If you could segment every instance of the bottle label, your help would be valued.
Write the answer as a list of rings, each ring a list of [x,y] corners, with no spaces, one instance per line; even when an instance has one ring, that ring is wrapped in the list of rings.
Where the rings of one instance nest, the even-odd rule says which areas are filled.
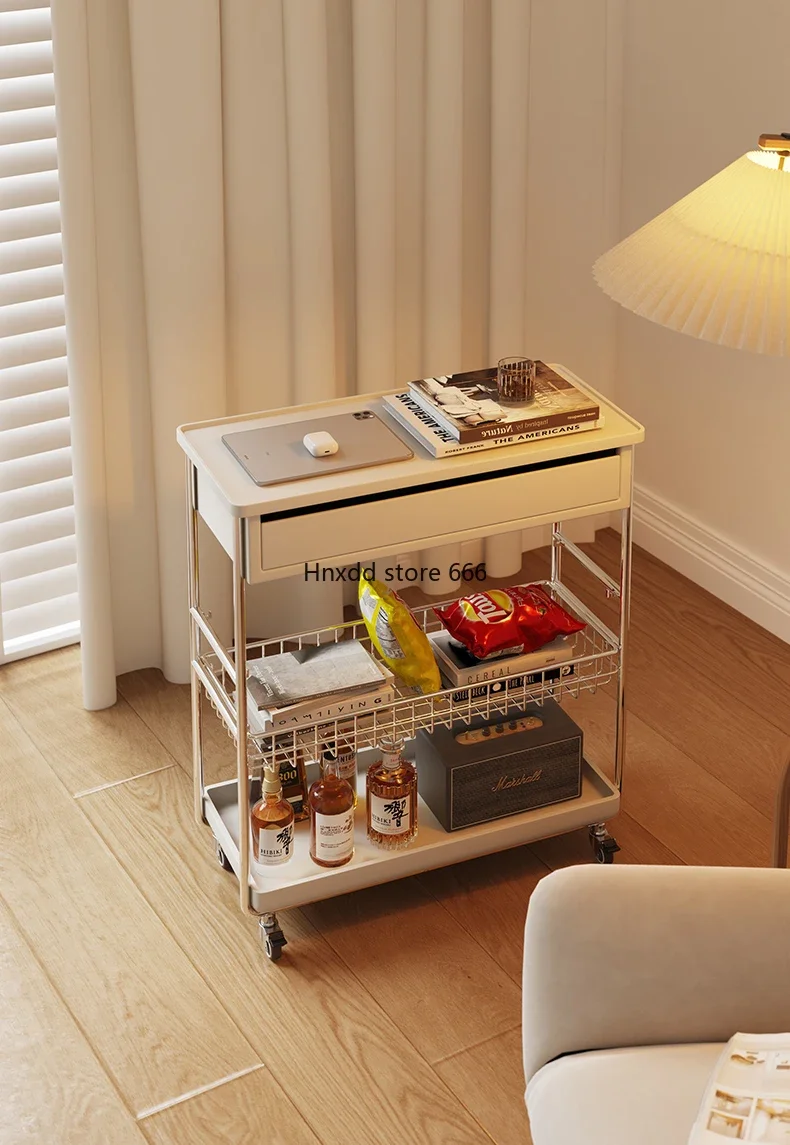
[[[290,761],[280,764],[279,773],[279,778],[283,788],[298,784],[300,782],[298,770],[295,764]]]
[[[291,823],[281,827],[263,828],[259,830],[258,862],[262,865],[267,866],[280,864],[286,862],[292,856],[294,827]]]
[[[384,835],[395,835],[408,834],[411,830],[411,802],[409,797],[381,797],[369,792],[368,797],[370,824],[373,829]]]
[[[354,811],[350,808],[348,811],[333,815],[325,815],[315,811],[315,858],[332,862],[349,858],[354,852]]]

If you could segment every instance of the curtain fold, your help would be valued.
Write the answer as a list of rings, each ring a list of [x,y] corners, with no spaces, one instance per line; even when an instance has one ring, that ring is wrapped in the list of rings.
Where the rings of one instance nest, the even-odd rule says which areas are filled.
[[[187,679],[183,462],[173,436],[181,422],[393,387],[414,377],[489,364],[505,354],[524,352],[566,363],[605,389],[615,332],[587,268],[613,238],[606,190],[614,185],[606,154],[618,122],[607,47],[613,0],[171,0],[56,0],[56,75],[78,86],[78,56],[88,65],[80,99],[91,106],[87,134],[77,98],[64,98],[58,114],[62,142],[74,150],[64,169],[64,231],[76,442],[84,460],[75,467],[81,593],[89,619],[82,638],[87,706],[112,702],[115,672],[159,664],[170,680]],[[291,583],[251,593],[250,616],[258,634],[282,628],[284,610],[296,626],[334,622],[343,606],[339,590]],[[226,561],[208,565],[214,619],[227,625]],[[487,556],[500,572],[518,562],[520,537],[489,541]],[[556,133],[572,110],[573,155]],[[96,258],[81,250],[79,235],[92,225]],[[444,550],[422,555],[443,566],[460,554]]]
[[[68,356],[69,360],[71,433],[75,507],[78,525],[76,534],[82,641],[92,660],[95,676],[84,684],[85,707],[102,708],[115,703],[115,652],[113,626],[106,469],[103,435],[104,409],[92,136],[92,122],[87,9],[84,0],[78,0],[69,9],[69,0],[53,0],[51,7],[58,144]]]

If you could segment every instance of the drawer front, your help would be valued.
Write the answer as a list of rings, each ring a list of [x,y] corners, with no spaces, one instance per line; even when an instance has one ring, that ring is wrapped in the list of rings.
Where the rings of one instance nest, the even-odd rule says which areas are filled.
[[[248,542],[248,579],[252,582],[301,571],[306,563],[314,564],[319,555],[322,565],[350,563],[362,556],[418,550],[476,536],[483,536],[539,524],[579,510],[593,513],[627,503],[623,498],[623,457],[617,454],[434,489],[400,494],[387,499],[366,501],[277,519],[251,521]]]

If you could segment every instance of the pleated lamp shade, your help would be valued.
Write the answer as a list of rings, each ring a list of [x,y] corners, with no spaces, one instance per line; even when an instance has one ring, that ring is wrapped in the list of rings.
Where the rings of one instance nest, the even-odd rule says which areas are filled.
[[[790,172],[776,151],[755,151],[747,153],[600,257],[592,268],[596,281],[609,296],[629,310],[669,328],[722,345],[778,356],[790,356]]]

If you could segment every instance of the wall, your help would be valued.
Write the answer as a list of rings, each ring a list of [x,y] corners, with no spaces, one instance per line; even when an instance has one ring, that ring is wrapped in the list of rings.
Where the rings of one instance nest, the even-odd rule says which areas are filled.
[[[637,457],[638,542],[759,622],[790,640],[790,532],[787,509],[790,466],[787,433],[790,422],[790,363],[710,345],[667,330],[620,310],[617,401],[647,425],[647,438]],[[786,45],[790,37],[790,5],[781,0],[627,0],[625,33],[621,208],[621,236],[628,234],[755,145],[760,132],[790,130],[787,99]]]

